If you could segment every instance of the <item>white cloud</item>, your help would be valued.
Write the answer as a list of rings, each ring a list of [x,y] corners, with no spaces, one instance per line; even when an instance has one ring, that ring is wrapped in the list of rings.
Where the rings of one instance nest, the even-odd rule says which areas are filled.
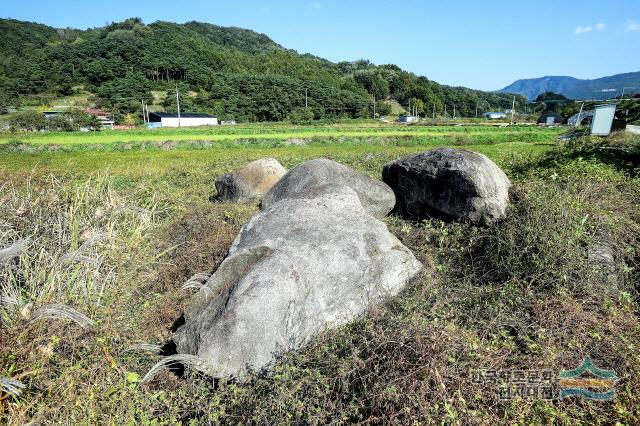
[[[626,30],[629,31],[640,31],[640,23],[635,20],[629,20],[627,21]]]
[[[309,3],[309,6],[315,9],[319,9],[321,8],[321,4],[317,2],[313,2]]]
[[[582,26],[577,26],[575,30],[575,34],[579,34],[578,35],[591,32],[592,31],[601,31],[607,28],[607,24],[599,22],[592,25]]]
[[[575,34],[580,34],[587,33],[592,31],[592,27],[590,26],[577,26],[575,30]]]

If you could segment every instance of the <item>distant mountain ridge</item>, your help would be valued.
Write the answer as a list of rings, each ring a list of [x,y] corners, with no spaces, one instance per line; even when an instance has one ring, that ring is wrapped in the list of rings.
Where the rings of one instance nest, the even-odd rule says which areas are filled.
[[[579,79],[567,76],[547,76],[538,78],[524,79],[520,79],[498,91],[502,93],[513,93],[520,94],[526,97],[530,100],[534,100],[539,94],[546,92],[554,92],[565,96],[568,98],[581,100],[597,98],[603,95],[593,91],[599,91],[605,89],[617,89],[618,97],[624,87],[632,87],[635,89],[627,89],[626,92],[632,91],[636,92],[640,91],[640,71],[636,72],[623,73],[595,79]]]

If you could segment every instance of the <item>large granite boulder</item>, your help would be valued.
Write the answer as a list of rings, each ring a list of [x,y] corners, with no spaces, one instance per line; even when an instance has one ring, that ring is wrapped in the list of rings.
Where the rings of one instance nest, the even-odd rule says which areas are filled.
[[[344,324],[365,313],[370,305],[400,292],[410,278],[417,274],[422,266],[409,250],[379,221],[365,211],[356,192],[346,186],[330,184],[314,188],[315,197],[289,198],[271,203],[245,225],[231,247],[227,258],[193,298],[185,311],[185,324],[173,335],[179,353],[195,354],[209,363],[208,370],[219,376],[242,376],[247,368],[260,369],[268,365],[280,351],[296,349],[323,330]]]
[[[433,150],[403,158],[385,165],[383,169],[383,179],[395,192],[397,201],[396,209],[400,214],[417,219],[433,215],[443,216],[447,218],[485,224],[489,224],[504,218],[508,201],[508,191],[511,184],[504,172],[485,155],[467,150],[447,148],[438,148]]]
[[[215,182],[215,186],[217,190],[216,201],[238,202],[259,202],[264,196],[280,178],[286,174],[286,169],[276,160],[272,158],[263,158],[249,163],[243,167],[231,173],[223,175],[217,178]]]
[[[266,195],[262,203],[263,208],[268,207],[281,200],[288,198],[306,198],[316,187],[328,184],[342,185],[350,188],[356,192],[364,209],[374,217],[381,218],[387,215],[393,208],[395,204],[395,197],[393,191],[384,183],[364,175],[350,168],[329,159],[315,159],[304,162],[285,175]]]

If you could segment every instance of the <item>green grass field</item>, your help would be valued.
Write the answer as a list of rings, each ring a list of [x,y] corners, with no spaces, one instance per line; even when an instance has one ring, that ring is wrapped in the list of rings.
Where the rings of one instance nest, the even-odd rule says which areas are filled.
[[[500,128],[474,125],[464,126],[408,126],[370,122],[363,122],[355,124],[337,124],[321,126],[295,126],[283,124],[221,126],[206,128],[158,129],[137,129],[133,130],[65,133],[61,132],[31,133],[12,134],[8,133],[0,134],[0,144],[17,143],[70,145],[75,144],[105,144],[138,142],[191,141],[197,140],[215,142],[240,140],[284,140],[296,138],[320,138],[411,137],[421,136],[426,137],[446,136],[452,138],[497,137],[502,140],[510,138],[515,141],[547,140],[552,135],[557,134],[558,129],[540,129],[529,126]]]
[[[640,420],[640,381],[638,277],[640,237],[638,138],[584,139],[569,147],[556,142],[561,130],[526,127],[404,127],[365,123],[320,126],[252,125],[220,128],[62,134],[1,135],[0,157],[0,249],[25,240],[26,248],[10,262],[0,265],[0,377],[16,379],[25,386],[20,396],[0,395],[0,423],[135,424],[297,424],[415,422],[423,424],[637,424]],[[348,326],[323,334],[299,352],[285,354],[269,372],[253,373],[246,382],[212,380],[189,371],[181,378],[168,371],[144,386],[138,381],[162,355],[131,349],[133,344],[165,344],[190,295],[180,288],[193,274],[213,271],[221,263],[240,228],[259,208],[253,205],[211,202],[216,177],[261,157],[274,157],[289,170],[309,158],[328,157],[378,179],[385,163],[403,156],[446,145],[483,152],[503,168],[514,184],[508,220],[487,229],[435,219],[413,222],[391,215],[384,222],[426,266],[424,273],[400,296]],[[600,367],[614,369],[620,378],[613,401],[517,399],[501,400],[494,385],[473,383],[470,372],[482,368],[509,370],[574,368],[586,354]],[[616,253],[616,270],[611,279],[587,261],[587,247],[605,237]],[[94,323],[85,329],[61,314],[39,320],[42,307],[64,303],[85,315]]]

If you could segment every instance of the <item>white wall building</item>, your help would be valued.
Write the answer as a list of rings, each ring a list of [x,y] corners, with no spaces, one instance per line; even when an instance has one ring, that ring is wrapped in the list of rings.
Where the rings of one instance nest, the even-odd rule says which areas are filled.
[[[486,112],[482,115],[485,117],[489,119],[499,119],[506,118],[507,114],[503,112]]]
[[[214,126],[219,124],[217,118],[207,114],[185,113],[181,113],[179,119],[177,113],[149,112],[149,120],[148,127],[154,128],[159,127],[184,127],[207,126]]]
[[[411,123],[416,122],[418,121],[418,117],[410,115],[402,115],[398,118],[398,122],[405,123]]]

